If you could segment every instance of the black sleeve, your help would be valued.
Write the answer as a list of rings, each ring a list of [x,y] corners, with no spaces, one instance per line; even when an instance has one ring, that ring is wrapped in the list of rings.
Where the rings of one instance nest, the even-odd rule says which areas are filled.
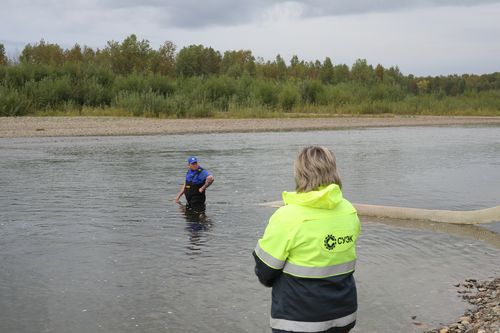
[[[275,281],[282,273],[282,269],[275,269],[270,267],[266,264],[258,257],[254,250],[253,255],[256,263],[255,268],[255,273],[262,284],[267,287],[272,287]]]

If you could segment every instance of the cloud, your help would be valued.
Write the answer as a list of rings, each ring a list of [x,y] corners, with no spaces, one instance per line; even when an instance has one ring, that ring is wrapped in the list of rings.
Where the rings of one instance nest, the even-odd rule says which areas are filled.
[[[499,31],[500,0],[412,0],[352,0],[348,1],[328,0],[299,0],[295,1],[269,0],[240,1],[228,0],[197,1],[193,0],[65,0],[3,0],[0,15],[0,43],[4,43],[8,56],[17,57],[25,45],[44,40],[68,49],[76,43],[102,49],[109,40],[121,41],[133,32],[140,39],[147,39],[155,49],[165,41],[172,41],[179,48],[194,44],[210,46],[220,51],[243,49],[251,50],[255,56],[273,60],[278,53],[288,61],[294,54],[307,61],[330,57],[337,63],[351,64],[358,58],[366,58],[370,64],[380,63],[386,67],[397,65],[407,74],[483,73],[498,71],[498,59],[500,55],[500,46],[497,42]]]
[[[474,6],[486,4],[500,3],[498,0],[410,0],[382,0],[378,1],[368,0],[352,0],[348,1],[332,0],[312,0],[310,1],[297,1],[304,5],[304,16],[310,16],[314,17],[323,16],[332,16],[360,14],[375,12],[387,12],[446,6]]]
[[[500,0],[381,0],[377,1],[369,0],[298,0],[294,1],[278,0],[256,0],[250,1],[216,0],[209,1],[187,0],[182,1],[174,0],[100,0],[100,5],[110,8],[154,7],[160,14],[162,25],[168,27],[173,27],[193,29],[202,28],[208,26],[226,26],[248,24],[265,18],[274,17],[276,12],[288,13],[292,7],[295,16],[301,18],[353,15],[375,12],[390,12],[425,8],[449,6],[453,7],[462,6],[476,6],[486,4],[500,3]]]
[[[163,1],[159,0],[126,0],[122,1],[108,0],[104,0],[100,3],[109,8],[126,8],[151,7],[156,9],[161,15],[161,24],[164,26],[184,28],[200,28],[208,26],[223,26],[244,24],[255,20],[263,9],[269,6],[273,1],[260,0],[250,1],[216,0],[207,1],[189,0],[178,1],[172,0]]]
[[[100,16],[106,16],[106,12],[128,12],[139,15],[145,12],[154,11],[155,15],[149,19],[159,26],[165,28],[198,29],[214,26],[236,26],[272,20],[282,16],[291,16],[295,18],[312,18],[334,16],[356,15],[370,13],[379,13],[400,11],[447,6],[453,7],[464,6],[476,6],[486,4],[500,3],[500,0],[349,0],[254,0],[250,1],[220,0],[201,1],[197,0],[76,0],[69,1],[48,0],[3,0],[1,19],[4,14],[6,20],[11,13],[16,14],[26,12],[39,11],[41,15],[54,16],[61,18],[73,15],[95,12]],[[44,18],[36,18],[40,21]]]

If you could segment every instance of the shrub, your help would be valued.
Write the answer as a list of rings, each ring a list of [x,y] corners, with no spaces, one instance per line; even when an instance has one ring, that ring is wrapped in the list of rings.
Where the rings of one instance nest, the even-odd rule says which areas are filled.
[[[323,93],[324,88],[320,81],[316,80],[306,80],[308,81],[303,81],[300,86],[300,93],[302,101],[305,104],[316,104],[321,93]]]
[[[360,113],[363,114],[376,114],[393,113],[393,109],[391,105],[389,103],[385,102],[375,101],[376,102],[371,102],[365,103],[361,105]]]
[[[244,74],[242,77],[235,81],[235,85],[236,85],[234,93],[232,97],[232,102],[240,106],[245,106],[250,104],[251,102],[252,87],[255,79],[251,78],[248,74]]]
[[[296,87],[290,84],[285,84],[282,88],[280,93],[279,96],[279,103],[283,111],[291,111],[293,108],[298,102],[300,98],[300,95]]]
[[[354,102],[356,98],[353,93],[351,89],[349,89],[348,84],[337,84],[339,85],[331,86],[327,91],[330,100],[334,105],[339,106],[350,104]]]
[[[27,82],[25,86],[25,92],[30,97],[37,109],[41,109],[51,107],[55,107],[71,99],[72,95],[72,90],[73,88],[69,76],[65,76],[58,78],[46,78],[38,82],[32,81]]]
[[[139,92],[127,92],[123,91],[118,93],[113,102],[112,106],[131,111],[134,116],[152,116],[159,117],[160,114],[165,115],[171,114],[171,112],[167,98],[151,91],[138,93]]]
[[[101,85],[96,77],[94,77],[85,79],[80,82],[79,91],[81,95],[81,105],[97,107],[110,106],[112,99],[112,92],[108,89]]]
[[[8,66],[5,75],[4,82],[5,86],[16,88],[23,88],[24,84],[32,79],[32,75],[31,71],[27,70],[27,66],[23,66],[20,65],[16,66]]]
[[[136,92],[140,93],[148,90],[148,84],[144,77],[140,75],[135,74],[131,74],[126,76],[118,76],[115,80],[113,86],[113,91],[117,94],[120,92]]]
[[[159,75],[150,75],[146,77],[146,79],[147,85],[151,91],[161,95],[166,96],[173,94],[175,90],[175,86],[171,79],[165,76]]]
[[[229,102],[236,90],[235,87],[235,81],[226,76],[219,77],[212,77],[207,80],[204,84],[203,89],[203,95],[211,102],[213,106],[222,111],[227,111],[229,106]]]
[[[0,116],[24,116],[30,114],[32,111],[32,103],[26,95],[21,93],[17,90],[12,88],[2,87],[0,85]]]
[[[265,80],[257,80],[254,87],[254,94],[258,101],[262,104],[268,106],[273,107],[277,104],[278,98],[278,90],[275,84],[269,81]]]

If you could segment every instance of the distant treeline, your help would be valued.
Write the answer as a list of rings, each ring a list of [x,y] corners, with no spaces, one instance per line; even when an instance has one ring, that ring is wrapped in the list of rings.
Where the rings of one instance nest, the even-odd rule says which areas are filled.
[[[285,113],[356,114],[377,114],[500,115],[500,72],[482,75],[455,75],[430,77],[417,77],[413,75],[403,75],[397,67],[385,68],[381,65],[373,66],[360,58],[350,67],[344,64],[334,64],[328,56],[322,61],[304,61],[295,56],[288,63],[278,54],[273,62],[255,57],[250,50],[227,51],[222,54],[213,48],[200,45],[187,46],[178,51],[172,42],[167,41],[156,51],[147,40],[138,40],[134,34],[120,42],[110,41],[103,49],[75,46],[68,50],[44,41],[25,46],[18,59],[7,59],[4,46],[0,43],[0,116],[47,115],[123,115],[167,117],[251,116],[255,117],[278,116]]]

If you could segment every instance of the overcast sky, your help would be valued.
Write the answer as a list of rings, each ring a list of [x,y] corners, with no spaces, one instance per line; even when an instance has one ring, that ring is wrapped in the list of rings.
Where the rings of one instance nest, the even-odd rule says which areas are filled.
[[[500,71],[500,0],[303,0],[297,1],[263,0],[245,1],[233,0],[45,0],[0,0],[0,43],[4,44],[9,56],[17,56],[28,42],[32,44],[44,40],[68,48],[76,43],[102,49],[109,40],[121,41],[133,32],[140,39],[148,39],[155,50],[165,41],[172,41],[180,49],[191,44],[202,44],[220,51],[245,49],[251,50],[254,56],[272,60],[279,54],[287,61],[295,54],[302,60],[324,60],[328,55],[336,65],[340,63],[351,65],[359,58],[367,59],[368,63],[375,65],[379,63],[385,67],[398,66],[404,74],[427,75],[441,75],[471,73],[480,74]]]

